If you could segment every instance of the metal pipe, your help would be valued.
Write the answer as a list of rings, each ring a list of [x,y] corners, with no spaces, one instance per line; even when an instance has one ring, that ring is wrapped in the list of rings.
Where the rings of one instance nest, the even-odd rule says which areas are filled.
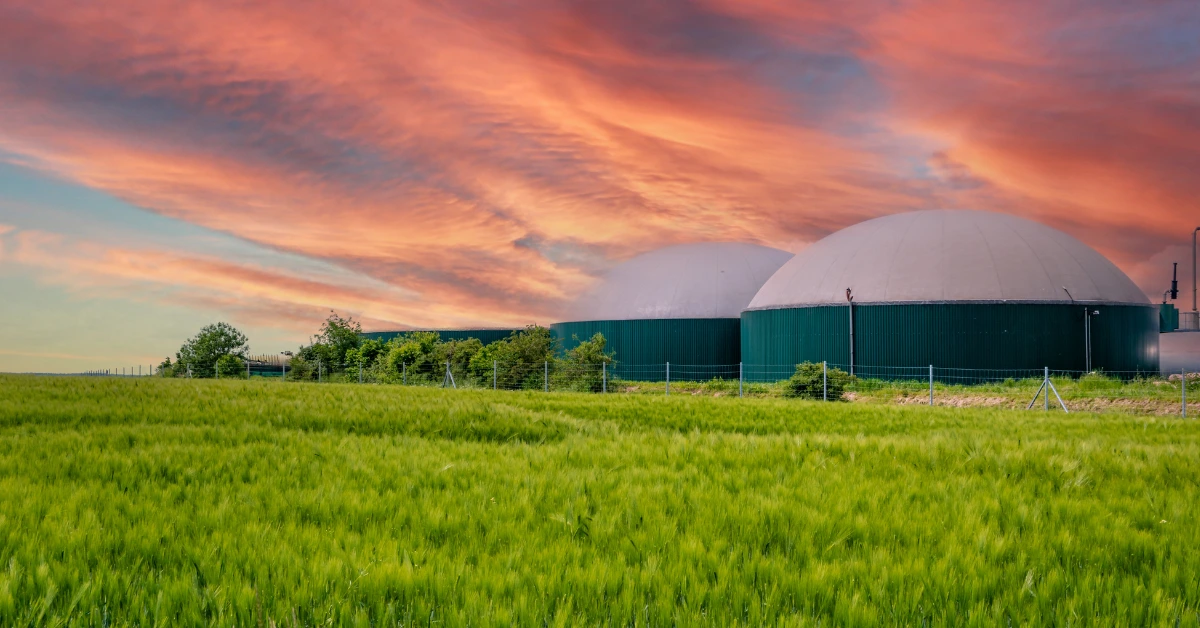
[[[851,301],[849,304],[849,374],[853,376],[855,372],[854,366],[855,364],[855,341],[854,318],[853,302]]]
[[[498,362],[497,360],[493,360],[493,390],[497,390],[498,388],[497,382]]]
[[[1048,365],[1044,372],[1045,398],[1045,404],[1044,408],[1048,413],[1049,405],[1050,385]]]
[[[739,397],[743,397],[743,363],[739,361]]]
[[[823,401],[828,401],[827,375],[827,361],[823,361]]]
[[[1200,227],[1196,227],[1193,232],[1193,312],[1197,312],[1197,233],[1200,232]]]
[[[934,405],[934,372],[933,365],[929,365],[929,405],[932,406]]]
[[[545,392],[549,392],[548,368],[548,361],[544,361],[544,382]]]
[[[1181,369],[1181,379],[1182,401],[1182,417],[1186,419],[1187,415],[1186,381],[1187,375],[1186,368]]]
[[[1090,309],[1086,306],[1085,309],[1085,372],[1091,372],[1090,320]]]
[[[669,395],[670,372],[669,363],[670,362],[666,362],[666,367],[665,374],[666,372],[665,391],[665,395]]]
[[[602,393],[607,393],[607,371],[606,367],[607,363],[602,361]]]

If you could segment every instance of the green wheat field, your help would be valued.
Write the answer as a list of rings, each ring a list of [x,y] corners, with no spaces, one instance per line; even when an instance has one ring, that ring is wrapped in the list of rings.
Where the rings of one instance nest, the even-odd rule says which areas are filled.
[[[269,382],[3,376],[0,380],[0,623],[5,626],[610,626],[861,626],[1188,625],[1200,623],[1200,424],[1162,416],[914,407],[701,396],[599,395]]]

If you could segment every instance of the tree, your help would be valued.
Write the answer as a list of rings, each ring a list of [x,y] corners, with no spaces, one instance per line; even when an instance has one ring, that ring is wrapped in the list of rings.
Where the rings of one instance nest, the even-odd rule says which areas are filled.
[[[190,369],[193,377],[213,377],[216,373],[216,365],[221,356],[232,355],[243,359],[248,349],[248,338],[234,327],[224,322],[219,322],[205,327],[195,336],[184,343],[176,355],[175,373],[186,373]]]
[[[504,341],[505,345],[494,352],[499,357],[499,380],[511,387],[522,388],[540,388],[545,385],[544,372],[549,362],[549,368],[554,369],[559,344],[548,328],[535,325],[531,325],[522,330],[514,333]]]
[[[442,376],[443,369],[434,367],[437,360],[437,346],[440,342],[440,335],[435,332],[411,332],[391,340],[385,360],[390,377],[400,377],[406,371],[410,380],[414,378],[427,379],[433,376]]]
[[[216,363],[216,370],[220,378],[247,378],[246,362],[239,356],[230,354],[226,354],[219,357]]]
[[[614,355],[605,352],[606,340],[602,334],[597,332],[589,340],[579,341],[577,336],[573,338],[578,344],[566,352],[566,356],[561,362],[559,379],[571,390],[590,392],[600,392],[603,388],[603,365],[612,365]]]
[[[343,318],[332,310],[329,315],[323,323],[315,340],[314,344],[321,344],[332,348],[328,357],[340,364],[344,364],[347,352],[353,349],[359,348],[363,341],[361,324],[350,317]]]

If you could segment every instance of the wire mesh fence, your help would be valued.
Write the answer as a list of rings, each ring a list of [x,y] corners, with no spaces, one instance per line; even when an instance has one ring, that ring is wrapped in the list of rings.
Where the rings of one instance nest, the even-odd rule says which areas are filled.
[[[1042,369],[967,369],[926,366],[900,367],[823,363],[796,365],[731,364],[727,365],[649,364],[579,364],[561,360],[538,362],[445,363],[423,362],[365,366],[316,362],[294,365],[285,359],[268,356],[246,359],[237,373],[220,368],[189,370],[175,377],[255,379],[268,378],[294,382],[369,384],[520,391],[798,398],[829,401],[961,407],[1030,408],[1061,411],[1126,412],[1144,414],[1197,416],[1200,412],[1200,373],[1191,371],[1168,375],[1139,372],[1094,372]],[[129,377],[157,374],[153,367],[134,367],[89,371],[83,375]]]

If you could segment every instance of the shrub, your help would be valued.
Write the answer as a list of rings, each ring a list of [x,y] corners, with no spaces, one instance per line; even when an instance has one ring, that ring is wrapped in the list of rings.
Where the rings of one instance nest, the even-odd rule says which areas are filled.
[[[796,370],[792,377],[785,382],[785,396],[820,400],[824,398],[827,391],[828,400],[842,400],[845,388],[856,381],[855,377],[840,369],[831,367],[824,374],[822,363],[804,362],[796,366]]]
[[[600,392],[603,388],[602,365],[613,364],[613,355],[605,352],[606,340],[602,334],[596,333],[588,340],[580,341],[576,335],[574,339],[578,344],[567,352],[559,367],[559,379],[566,389],[584,392]]]
[[[216,370],[219,378],[247,378],[246,364],[244,360],[236,355],[226,354],[217,359]]]
[[[303,357],[304,356],[297,355],[291,359],[287,365],[287,379],[295,381],[305,381],[315,379],[316,365]]]

